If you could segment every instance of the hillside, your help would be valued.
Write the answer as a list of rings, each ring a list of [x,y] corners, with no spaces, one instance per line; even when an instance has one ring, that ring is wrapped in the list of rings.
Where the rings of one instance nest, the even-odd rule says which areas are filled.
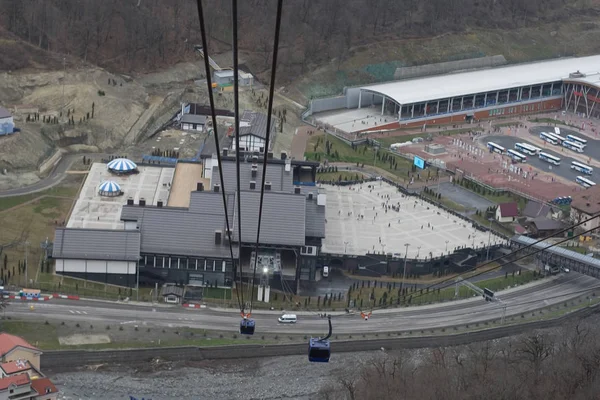
[[[346,73],[352,77],[336,76],[336,80],[344,79],[355,80],[363,76],[377,80],[387,76],[387,71],[398,66],[502,53],[510,61],[599,51],[597,37],[600,0],[433,0],[425,2],[410,0],[300,0],[285,3],[282,28],[279,79],[281,84],[286,84],[335,60],[335,69],[346,71],[349,62],[360,66]],[[196,4],[186,0],[118,0],[65,2],[61,0],[36,0],[32,6],[10,0],[0,0],[0,27],[34,47],[23,45],[22,54],[15,54],[14,42],[6,43],[0,29],[0,50],[12,45],[8,60],[1,61],[0,68],[22,68],[41,65],[38,50],[69,55],[116,72],[143,72],[159,70],[185,60],[195,60],[193,45],[200,43]],[[239,25],[241,54],[249,68],[263,78],[269,66],[276,3],[272,0],[246,0],[239,3]],[[231,40],[230,3],[218,0],[204,0],[210,48],[213,53],[228,51]],[[387,63],[365,69],[364,63]],[[582,39],[574,44],[573,37]]]

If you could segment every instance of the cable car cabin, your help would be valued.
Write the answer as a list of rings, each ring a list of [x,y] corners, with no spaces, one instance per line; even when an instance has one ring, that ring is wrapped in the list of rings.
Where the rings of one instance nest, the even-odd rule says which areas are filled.
[[[331,352],[330,349],[330,344],[329,340],[321,340],[318,338],[311,338],[309,342],[309,354],[308,354],[310,362],[329,362]]]
[[[252,319],[246,319],[246,318],[241,321],[240,326],[240,334],[249,335],[253,335],[255,330],[255,321]]]

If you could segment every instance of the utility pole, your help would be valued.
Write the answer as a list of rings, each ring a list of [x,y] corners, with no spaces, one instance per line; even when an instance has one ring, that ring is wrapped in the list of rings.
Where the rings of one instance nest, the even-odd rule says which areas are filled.
[[[65,88],[66,68],[66,59],[67,58],[63,57],[63,70],[62,89],[62,101],[61,114],[65,115],[64,114],[65,100]]]
[[[486,257],[486,261],[490,260],[489,259],[489,256],[491,240],[491,228],[493,219],[491,218],[489,218],[490,225],[489,228],[487,252]]]
[[[28,285],[28,248],[29,242],[27,241],[23,244],[25,244],[25,286],[23,287],[27,287]]]

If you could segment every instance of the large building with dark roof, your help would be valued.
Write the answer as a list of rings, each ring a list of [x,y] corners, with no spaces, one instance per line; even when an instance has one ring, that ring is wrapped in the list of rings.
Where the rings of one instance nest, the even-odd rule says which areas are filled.
[[[146,285],[161,283],[231,286],[234,279],[234,268],[231,262],[231,251],[236,260],[241,251],[242,271],[246,277],[250,272],[250,258],[256,242],[262,170],[262,162],[250,155],[240,163],[241,189],[241,241],[238,234],[238,209],[236,191],[236,160],[230,156],[221,158],[232,244],[230,249],[218,167],[216,157],[204,160],[211,187],[198,183],[196,190],[190,193],[189,207],[167,207],[161,202],[153,206],[129,199],[122,209],[120,218],[123,223],[123,230],[105,230],[60,228],[56,230],[53,252],[57,273],[127,286]],[[282,265],[270,272],[286,275],[289,280],[314,280],[318,252],[325,234],[325,195],[318,192],[314,179],[317,163],[268,159],[262,215],[259,253],[275,255]]]

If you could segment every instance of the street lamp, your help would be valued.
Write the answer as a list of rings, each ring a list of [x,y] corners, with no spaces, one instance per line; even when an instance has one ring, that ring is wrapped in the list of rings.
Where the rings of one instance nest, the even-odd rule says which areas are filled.
[[[407,258],[408,249],[410,245],[409,243],[404,244],[404,245],[406,248],[405,256],[404,260],[403,277],[401,284],[401,293],[403,294],[404,285],[406,276]]]
[[[420,252],[420,250],[421,246],[417,246],[418,251],[416,257],[418,259]]]
[[[493,218],[490,218],[488,219],[490,223],[489,227],[488,236],[488,244],[487,248],[486,261],[490,260],[489,259],[490,244],[491,238],[491,228],[493,220]]]
[[[347,247],[349,243],[348,241],[344,241],[345,248],[344,252],[346,255],[347,251]]]
[[[447,252],[448,251],[447,248],[449,242],[447,239],[445,242],[446,247],[445,245],[445,251]]]
[[[386,245],[382,243],[381,245],[383,254],[385,254],[385,249]]]

